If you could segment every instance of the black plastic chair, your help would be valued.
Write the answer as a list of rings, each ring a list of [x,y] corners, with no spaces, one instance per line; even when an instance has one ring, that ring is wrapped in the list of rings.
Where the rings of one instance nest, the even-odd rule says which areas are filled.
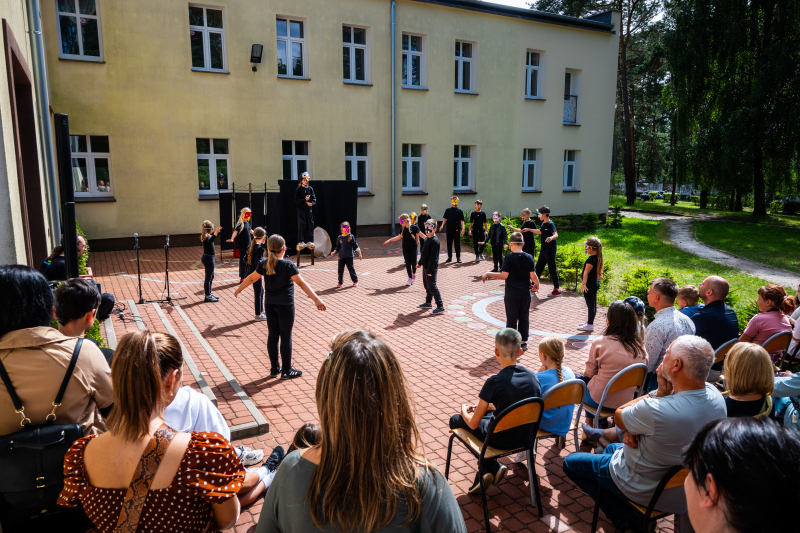
[[[544,402],[541,398],[535,397],[519,401],[506,409],[496,416],[489,425],[486,439],[482,442],[466,429],[452,429],[448,447],[445,476],[448,480],[453,442],[456,437],[478,460],[478,476],[480,485],[485,522],[487,532],[491,531],[486,493],[486,489],[483,478],[483,459],[499,459],[519,452],[526,451],[528,455],[528,462],[529,482],[531,489],[531,505],[539,508],[540,516],[543,516],[538,480],[533,460],[536,437],[544,408]],[[488,443],[494,434],[527,424],[531,425],[528,439],[522,446],[506,450],[491,447]]]

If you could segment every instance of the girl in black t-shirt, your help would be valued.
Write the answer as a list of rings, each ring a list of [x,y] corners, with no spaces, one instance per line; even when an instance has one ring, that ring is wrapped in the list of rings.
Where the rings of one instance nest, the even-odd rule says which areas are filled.
[[[402,251],[408,276],[408,280],[406,285],[412,285],[416,279],[417,261],[417,248],[420,231],[417,225],[412,224],[411,219],[405,212],[398,217],[402,227],[400,234],[384,242],[385,245],[402,239]]]
[[[478,244],[483,245],[487,242],[491,243],[493,258],[494,268],[492,272],[499,272],[503,261],[503,250],[508,247],[507,228],[501,221],[501,216],[499,212],[495,211],[492,216],[493,223],[483,241]]]
[[[593,331],[594,327],[593,324],[596,314],[597,298],[597,294],[599,287],[599,279],[602,279],[603,267],[603,257],[602,242],[595,236],[588,238],[585,242],[585,252],[590,255],[585,262],[582,275],[582,280],[581,291],[584,295],[588,310],[588,320],[577,328],[582,331]]]
[[[234,296],[238,297],[242,290],[263,277],[266,295],[265,312],[268,330],[267,348],[271,364],[270,378],[280,375],[282,379],[291,379],[301,376],[302,372],[291,367],[292,345],[292,331],[295,317],[294,294],[294,282],[311,298],[318,310],[325,311],[326,307],[324,303],[302,277],[294,263],[284,258],[286,250],[285,241],[280,235],[274,234],[267,241],[268,258],[259,261],[254,272],[248,276],[235,291]],[[280,343],[280,362],[278,357]]]
[[[247,265],[246,252],[250,247],[252,239],[251,236],[253,232],[250,224],[250,220],[252,213],[250,208],[245,207],[241,209],[239,218],[236,224],[231,238],[227,242],[235,242],[239,253],[239,272],[240,282],[247,276]]]
[[[214,277],[215,261],[215,248],[214,241],[216,237],[222,229],[221,225],[214,230],[213,222],[205,220],[202,225],[200,240],[203,246],[203,254],[200,261],[204,265],[205,271],[204,288],[205,302],[217,302],[218,298],[211,293],[211,285]]]
[[[254,272],[259,261],[264,258],[264,254],[266,249],[266,231],[261,227],[257,227],[253,232],[253,238],[249,248],[244,256],[247,266],[245,278]],[[263,308],[264,294],[261,277],[253,283],[255,299],[255,316],[256,320],[266,320],[266,316]]]
[[[354,288],[358,285],[358,278],[353,263],[356,252],[361,260],[362,258],[362,253],[355,238],[350,231],[350,226],[348,221],[343,221],[340,227],[342,234],[337,237],[334,249],[331,253],[331,256],[339,252],[338,269],[338,283],[337,287],[342,287],[344,268],[347,267]]]

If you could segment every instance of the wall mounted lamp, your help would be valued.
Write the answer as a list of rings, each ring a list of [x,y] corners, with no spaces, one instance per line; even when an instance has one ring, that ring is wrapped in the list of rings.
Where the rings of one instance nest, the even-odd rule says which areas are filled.
[[[253,72],[257,72],[257,67],[256,65],[261,63],[263,48],[263,44],[253,44],[251,51],[251,58],[250,60],[253,65],[252,68]]]

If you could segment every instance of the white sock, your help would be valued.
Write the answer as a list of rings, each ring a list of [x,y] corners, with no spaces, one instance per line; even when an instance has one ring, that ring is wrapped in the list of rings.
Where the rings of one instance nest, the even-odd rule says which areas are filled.
[[[269,469],[265,466],[260,466],[256,471],[257,475],[258,474],[260,482],[261,481],[263,481],[265,477],[269,474]]]

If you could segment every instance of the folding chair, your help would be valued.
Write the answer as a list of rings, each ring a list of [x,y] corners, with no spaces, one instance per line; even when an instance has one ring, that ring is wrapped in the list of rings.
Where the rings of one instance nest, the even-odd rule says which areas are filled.
[[[738,341],[737,337],[726,342],[717,348],[715,352],[715,359],[713,364],[723,362],[727,354]],[[721,371],[719,375],[716,379],[708,381],[713,384],[717,385],[723,382],[724,378],[724,373]]]
[[[683,468],[680,464],[670,468],[661,479],[647,507],[641,505],[632,501],[628,500],[629,504],[640,513],[643,515],[644,531],[648,531],[648,526],[650,523],[675,514],[657,510],[655,507],[664,490],[682,486],[689,473],[688,469]],[[603,488],[600,488],[596,494],[591,533],[596,533],[600,506],[599,506]]]
[[[794,361],[798,361],[798,355],[800,355],[800,344],[799,342],[793,351],[793,353],[789,354],[788,347],[784,352],[778,367],[782,371],[784,368],[784,364],[788,363],[790,364]]]
[[[483,459],[497,459],[508,456],[521,451],[526,451],[528,455],[528,464],[533,465],[533,450],[539,425],[544,408],[544,401],[540,398],[527,398],[512,405],[496,416],[489,426],[486,439],[482,442],[466,429],[452,429],[448,447],[445,474],[445,478],[448,479],[453,442],[456,437],[478,460],[478,476],[480,485],[485,522],[487,532],[491,531],[485,485],[483,479]],[[523,446],[507,450],[497,449],[487,445],[494,434],[527,424],[531,424],[530,439]],[[543,516],[539,491],[538,477],[535,473],[535,468],[528,468],[531,491],[531,505],[539,508],[540,516]]]
[[[645,385],[645,381],[647,377],[647,366],[642,363],[638,363],[629,366],[619,371],[607,384],[604,390],[597,408],[584,404],[582,409],[594,415],[594,420],[593,427],[599,428],[599,419],[613,417],[616,409],[606,409],[603,407],[607,397],[610,394],[631,387],[636,387],[635,393],[641,393]]]
[[[569,430],[573,433],[576,451],[579,451],[578,430],[580,426],[580,420],[581,412],[584,406],[584,402],[586,391],[586,383],[579,379],[572,379],[560,383],[551,388],[543,397],[545,411],[563,406],[574,405],[578,405],[574,420]],[[533,453],[535,459],[539,440],[549,438],[558,438],[560,436],[540,428],[536,434]]]

